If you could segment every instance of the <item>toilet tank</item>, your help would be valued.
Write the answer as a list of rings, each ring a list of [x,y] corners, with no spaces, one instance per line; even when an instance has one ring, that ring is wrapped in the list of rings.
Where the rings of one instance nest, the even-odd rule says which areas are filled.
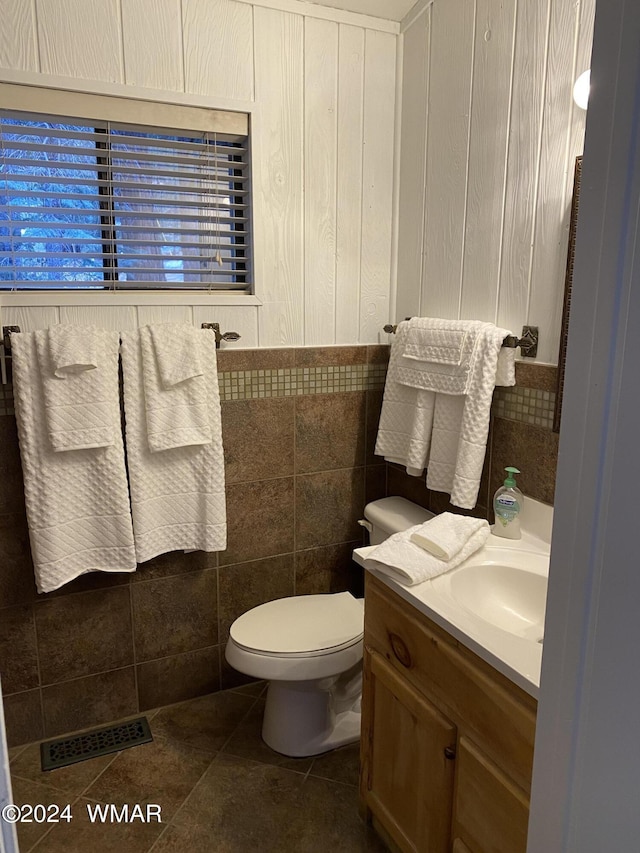
[[[362,524],[369,530],[371,545],[377,545],[389,536],[415,525],[423,523],[435,515],[431,512],[416,504],[401,497],[391,496],[368,503],[365,507],[364,513],[366,521]]]

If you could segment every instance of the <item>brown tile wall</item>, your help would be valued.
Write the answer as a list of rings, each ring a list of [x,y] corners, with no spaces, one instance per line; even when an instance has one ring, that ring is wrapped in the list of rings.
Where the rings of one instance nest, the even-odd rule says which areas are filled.
[[[220,554],[168,553],[139,566],[135,575],[87,575],[48,595],[36,594],[30,555],[14,416],[0,416],[0,667],[10,745],[15,745],[114,720],[141,711],[234,686],[244,678],[225,663],[224,648],[232,621],[248,609],[279,596],[362,589],[361,571],[351,561],[351,549],[364,541],[358,522],[366,502],[390,494],[402,495],[437,512],[450,508],[445,495],[427,491],[423,478],[409,477],[399,466],[387,465],[373,453],[382,396],[380,368],[388,359],[388,346],[220,352],[219,367],[222,378],[245,373],[248,399],[223,399],[222,406],[228,505],[228,549]],[[553,501],[558,436],[546,428],[493,415],[477,513],[486,517],[505,465],[514,464],[523,471],[519,481],[524,492],[548,503]],[[518,385],[550,392],[554,386],[553,368],[527,364],[518,370]],[[313,371],[336,366],[333,378],[318,374],[317,386]],[[270,371],[283,371],[282,386]]]
[[[244,680],[223,659],[230,623],[248,609],[278,596],[361,589],[360,572],[351,561],[351,550],[364,540],[358,523],[365,502],[386,495],[386,465],[372,453],[382,393],[380,366],[388,358],[388,348],[360,346],[302,349],[223,351],[219,354],[220,377],[246,376],[247,399],[232,399],[236,386],[230,381],[222,405],[228,505],[228,550],[219,554],[172,552],[140,565],[134,575],[87,574],[52,594],[36,594],[29,548],[15,421],[9,403],[0,419],[0,665],[9,739],[11,746],[107,722],[144,710],[226,688]]]

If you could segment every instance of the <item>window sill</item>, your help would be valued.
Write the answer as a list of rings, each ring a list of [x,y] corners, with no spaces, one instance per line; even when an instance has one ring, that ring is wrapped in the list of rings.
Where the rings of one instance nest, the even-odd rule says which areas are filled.
[[[262,305],[262,301],[255,295],[211,293],[184,290],[167,292],[161,291],[143,291],[125,292],[115,291],[93,292],[72,292],[64,291],[42,292],[0,292],[0,305],[8,307],[40,307],[66,305],[83,306],[127,306],[150,305],[168,306],[175,305],[228,305],[249,306]]]

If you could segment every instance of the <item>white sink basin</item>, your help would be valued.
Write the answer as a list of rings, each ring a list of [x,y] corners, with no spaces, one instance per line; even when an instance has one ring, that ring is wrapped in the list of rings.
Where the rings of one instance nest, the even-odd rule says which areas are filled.
[[[539,643],[543,639],[549,557],[538,553],[499,548],[486,547],[457,568],[430,581],[437,590],[453,599],[456,603],[486,622],[508,633]]]
[[[501,672],[533,697],[537,698],[540,675],[550,549],[548,544],[551,530],[551,508],[530,500],[530,521],[535,522],[530,529],[523,529],[522,539],[513,542],[490,535],[485,545],[460,566],[437,577],[411,586],[405,586],[376,567],[366,564],[375,545],[354,550],[354,558],[410,604],[450,634],[463,645]],[[540,526],[535,518],[539,509],[546,526]]]

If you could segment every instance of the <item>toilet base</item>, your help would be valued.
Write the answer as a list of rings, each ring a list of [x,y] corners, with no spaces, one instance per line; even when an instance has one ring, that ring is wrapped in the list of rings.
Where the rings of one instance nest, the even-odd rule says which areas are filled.
[[[277,752],[292,757],[302,757],[320,754],[359,740],[361,723],[360,705],[362,678],[360,663],[346,673],[334,678],[292,682],[276,681],[269,682],[263,722],[262,737],[266,744]]]

